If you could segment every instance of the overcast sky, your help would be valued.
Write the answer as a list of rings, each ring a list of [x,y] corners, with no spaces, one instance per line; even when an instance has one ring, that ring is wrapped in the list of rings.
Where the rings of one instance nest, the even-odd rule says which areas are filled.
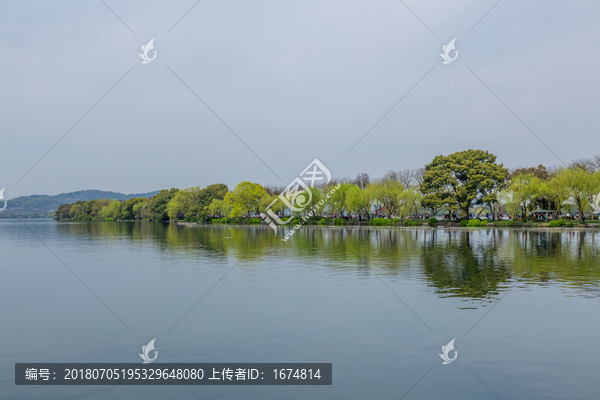
[[[504,0],[452,1],[382,0],[310,0],[301,2],[266,0],[204,0],[166,1],[4,1],[0,3],[0,74],[1,158],[0,188],[6,187],[5,198],[95,189],[134,193],[166,188],[227,183],[231,189],[242,180],[286,186],[316,157],[337,177],[354,176],[363,171],[376,178],[389,169],[421,168],[435,156],[472,148],[490,150],[506,167],[552,165],[599,153],[600,3],[596,1],[557,2]],[[442,65],[442,46],[455,38],[458,57],[452,64]],[[141,65],[141,46],[153,38],[157,57],[152,63]],[[395,106],[356,147],[349,151],[397,102]]]

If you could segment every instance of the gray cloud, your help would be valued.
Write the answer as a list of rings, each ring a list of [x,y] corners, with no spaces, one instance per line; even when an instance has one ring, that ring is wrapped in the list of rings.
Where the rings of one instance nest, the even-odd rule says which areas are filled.
[[[127,193],[223,182],[231,186],[245,179],[265,184],[288,184],[313,158],[319,158],[337,176],[353,176],[362,171],[377,176],[392,168],[421,167],[437,155],[472,148],[491,150],[507,166],[560,163],[468,69],[467,65],[565,161],[597,153],[598,99],[599,80],[597,72],[599,27],[596,18],[600,5],[590,1],[554,4],[534,0],[526,4],[503,0],[466,36],[466,32],[496,3],[470,1],[425,3],[405,1],[436,34],[432,34],[400,1],[201,2],[166,36],[167,32],[196,2],[105,2],[135,33],[130,32],[101,2],[7,2],[0,4],[2,145],[0,151],[3,166],[0,187],[6,186],[6,198],[37,193],[49,194],[93,188]],[[17,182],[132,66],[132,70],[24,180]],[[281,178],[281,182],[168,70],[167,65]],[[348,155],[347,151],[432,67],[436,67]],[[154,37],[158,57],[151,65],[140,64],[140,46]],[[453,64],[442,65],[441,46],[455,38],[459,57]]]

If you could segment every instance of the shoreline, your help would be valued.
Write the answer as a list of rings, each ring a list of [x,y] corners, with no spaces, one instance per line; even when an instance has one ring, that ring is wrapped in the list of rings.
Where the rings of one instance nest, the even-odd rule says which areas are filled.
[[[503,229],[516,230],[548,231],[552,232],[571,231],[579,231],[581,230],[594,232],[596,229],[600,229],[600,224],[589,224],[586,226],[576,226],[568,227],[564,226],[558,227],[550,227],[548,223],[541,226],[498,226],[491,223],[484,227],[465,227],[446,224],[439,224],[435,226],[429,226],[426,222],[419,226],[390,226],[360,225],[345,225],[341,226],[331,225],[304,225],[301,227],[312,228],[322,228],[327,229],[334,228],[339,229],[343,228],[360,229],[368,228],[373,229],[395,229],[408,230],[412,229],[435,230],[466,230],[470,231],[477,230]],[[267,224],[208,224],[195,222],[177,221],[173,221],[178,225],[189,227],[209,226],[222,227],[260,227],[269,228]],[[287,230],[292,226],[280,228]]]
[[[536,226],[504,226],[491,223],[483,227],[464,227],[456,223],[439,223],[435,226],[429,226],[428,222],[424,222],[419,226],[395,226],[391,225],[387,226],[365,225],[327,225],[311,224],[303,225],[302,227],[312,228],[337,229],[344,228],[357,229],[393,229],[408,230],[412,229],[433,230],[467,230],[465,231],[498,229],[541,231],[545,232],[586,231],[591,231],[600,230],[600,223],[595,223],[583,225],[554,227],[550,227],[548,223],[543,223]],[[161,221],[133,220],[111,221],[88,221],[66,220],[58,220],[51,218],[26,218],[27,221],[40,220],[52,220],[58,222],[78,223],[85,222],[114,222],[118,223],[125,222],[149,222],[153,223],[157,222],[166,223],[179,225],[187,227],[211,226],[218,227],[258,227],[269,228],[268,224],[213,224],[196,222],[176,221]],[[19,218],[1,218],[0,221],[19,221]],[[288,232],[292,225],[279,228]]]

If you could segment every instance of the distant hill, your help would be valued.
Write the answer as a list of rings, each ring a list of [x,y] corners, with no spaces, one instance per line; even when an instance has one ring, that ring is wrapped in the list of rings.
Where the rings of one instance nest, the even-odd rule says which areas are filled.
[[[8,207],[4,212],[0,213],[0,217],[31,216],[37,216],[46,215],[53,211],[56,211],[61,204],[72,203],[79,201],[87,201],[97,199],[103,199],[126,200],[137,197],[149,198],[160,192],[156,191],[146,193],[128,194],[124,194],[115,192],[96,190],[84,190],[80,191],[60,194],[51,196],[47,195],[39,195],[23,196],[11,199],[8,199]]]

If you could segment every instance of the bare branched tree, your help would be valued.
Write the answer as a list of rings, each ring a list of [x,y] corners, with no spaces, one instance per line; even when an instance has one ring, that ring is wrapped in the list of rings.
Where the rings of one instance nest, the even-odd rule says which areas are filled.
[[[591,172],[595,172],[600,169],[600,154],[596,154],[596,155],[590,158],[583,158],[573,161],[569,164],[569,168],[580,168]]]
[[[389,170],[389,171],[385,173],[383,177],[383,181],[387,181],[390,180],[395,181],[399,181],[398,178],[398,174],[397,172],[393,170]]]
[[[421,182],[422,184],[424,173],[425,175],[425,168],[420,168],[413,170],[412,174],[413,182],[415,186],[416,187],[420,186]]]
[[[282,193],[285,188],[283,187],[278,186],[274,185],[269,185],[264,187],[266,192],[270,195],[278,195]]]
[[[320,184],[322,185],[317,184],[314,186],[321,188],[327,186],[327,187],[336,186],[337,184],[348,183],[354,183],[354,180],[350,178],[346,177],[341,177],[343,178],[332,178],[330,182],[327,184]]]
[[[540,179],[545,180],[549,179],[551,175],[546,166],[539,164],[538,167],[530,167],[526,168],[520,167],[516,169],[510,171],[509,175],[509,179],[511,179],[518,175],[525,174],[531,174],[535,176]]]
[[[408,189],[413,187],[413,170],[409,168],[403,170],[399,170],[397,173],[398,180],[404,187]]]
[[[367,187],[370,182],[370,178],[368,174],[366,173],[359,173],[352,183],[356,185],[362,190],[363,190]]]

